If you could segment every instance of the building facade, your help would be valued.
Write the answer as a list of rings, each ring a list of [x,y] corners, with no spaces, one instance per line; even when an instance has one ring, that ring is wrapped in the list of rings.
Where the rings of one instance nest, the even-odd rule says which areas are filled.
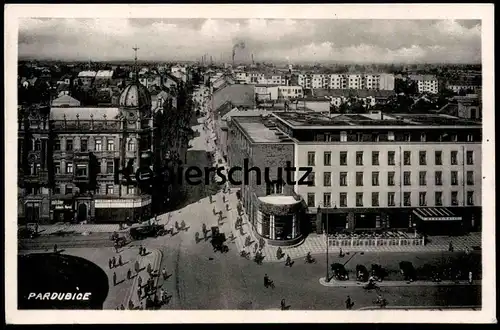
[[[393,74],[379,73],[370,73],[368,74],[364,73],[336,74],[302,73],[297,75],[297,81],[300,86],[307,89],[335,89],[340,90],[349,89],[362,90],[360,89],[377,90],[382,90],[393,91],[395,78]]]
[[[118,108],[65,108],[50,107],[25,112],[20,116],[19,127],[19,204],[18,214],[20,222],[52,223],[61,222],[84,222],[111,223],[150,217],[152,196],[143,192],[135,177],[137,169],[146,170],[150,165],[149,156],[153,148],[154,130],[151,109],[151,98],[146,88],[138,83],[133,83],[125,88],[120,97]]]
[[[235,144],[251,158],[260,157],[255,146],[256,136],[272,138],[262,127],[269,128],[280,140],[281,153],[269,141],[266,146],[283,161],[290,160],[295,168],[310,167],[309,184],[297,184],[305,172],[295,171],[294,184],[279,191],[286,196],[296,196],[305,203],[304,211],[298,211],[295,220],[291,216],[287,228],[293,227],[297,220],[302,229],[323,233],[329,223],[329,231],[378,230],[388,230],[392,229],[447,233],[462,231],[478,230],[481,225],[481,149],[482,131],[480,122],[444,115],[386,115],[376,112],[364,115],[344,115],[326,116],[318,113],[288,112],[274,112],[269,118],[252,118],[257,124],[242,123],[240,118],[231,121],[229,137],[241,143],[229,142],[230,148]],[[243,186],[242,196],[250,218],[258,209],[258,202],[248,197],[260,188]],[[242,156],[230,153],[229,159],[237,159]],[[276,166],[277,164],[265,163],[260,165]],[[265,195],[261,190],[255,197]]]
[[[417,89],[419,93],[424,93],[437,94],[439,91],[439,85],[437,77],[436,77],[432,75],[409,75],[409,78],[417,83]]]

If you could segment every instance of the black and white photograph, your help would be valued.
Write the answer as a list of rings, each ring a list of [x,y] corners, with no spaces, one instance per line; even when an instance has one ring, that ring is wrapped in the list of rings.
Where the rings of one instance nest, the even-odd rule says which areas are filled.
[[[74,312],[67,322],[140,322],[149,317],[151,322],[228,322],[277,322],[319,322],[310,312],[326,312],[320,322],[451,322],[495,322],[495,210],[493,52],[493,5],[363,5],[252,5],[189,5],[49,5],[8,5],[6,11],[6,185],[6,285],[7,322],[46,322],[55,311]],[[81,313],[108,310],[106,320]],[[249,311],[267,312],[257,319]]]

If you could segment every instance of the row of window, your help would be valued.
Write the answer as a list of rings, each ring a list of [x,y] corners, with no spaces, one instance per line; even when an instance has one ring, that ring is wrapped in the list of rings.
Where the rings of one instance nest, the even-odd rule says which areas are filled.
[[[59,195],[60,194],[65,194],[69,195],[73,194],[73,187],[72,185],[68,185],[62,186],[56,185],[53,190],[53,194]],[[108,184],[104,186],[104,189],[98,186],[96,190],[96,194],[101,195],[103,194],[108,195],[114,195],[115,191],[115,186],[112,184]],[[136,188],[133,186],[127,186],[126,189],[126,194],[132,195],[136,194]]]
[[[327,187],[332,185],[332,172],[323,172],[323,186]],[[439,186],[443,184],[443,171],[434,171],[434,184]],[[339,172],[339,186],[348,186],[348,172]],[[408,186],[412,186],[411,171],[403,171],[403,185]],[[458,171],[450,171],[450,182],[452,186],[459,185]],[[419,171],[419,186],[427,186],[427,171]],[[356,172],[355,176],[356,186],[364,186],[364,172]],[[387,174],[387,186],[395,186],[395,172],[390,170]],[[379,176],[380,178],[380,172],[371,172],[372,182],[372,186],[380,186]],[[474,171],[466,171],[466,181],[467,185],[474,185]],[[308,178],[309,186],[315,186],[315,172],[311,172]]]
[[[339,151],[339,164],[342,166],[348,166],[348,151]],[[307,166],[316,166],[316,152],[310,151],[307,155]],[[326,151],[323,155],[323,166],[332,166],[332,152]],[[396,157],[396,151],[387,151],[387,165],[396,165],[395,155]],[[403,165],[410,166],[412,162],[411,157],[412,151],[403,151]],[[356,166],[364,166],[364,151],[356,151]],[[380,165],[379,157],[381,153],[378,151],[372,151],[371,157],[372,159],[371,164],[375,166]],[[434,165],[443,165],[442,151],[435,151],[434,160]],[[427,165],[427,151],[419,151],[419,165]],[[458,151],[450,151],[450,165],[458,165]],[[466,165],[474,165],[474,151],[466,151]]]
[[[415,140],[412,138],[412,134],[406,133],[400,136],[391,131],[384,134],[377,133],[369,134],[359,132],[351,136],[345,131],[340,131],[339,142],[379,142],[392,141],[411,142]],[[460,142],[458,141],[474,142],[474,134],[466,134],[465,140],[457,134],[442,133],[436,138],[431,139],[432,142]],[[324,134],[317,134],[315,141],[323,142],[335,142],[334,135],[326,133]],[[427,142],[427,135],[421,132],[419,142]],[[364,100],[365,104],[371,102],[376,102],[371,96],[360,100]],[[341,98],[333,98],[334,103],[341,103]]]
[[[371,207],[377,207],[381,206],[379,202],[380,195],[379,192],[371,192]],[[443,206],[443,192],[438,191],[434,193],[434,206]],[[332,194],[328,192],[323,194],[323,201],[322,206],[327,207],[332,207]],[[356,192],[355,199],[356,197],[355,207],[361,207],[365,206],[363,202],[364,196],[364,192]],[[307,193],[307,205],[310,207],[317,207],[316,202],[315,193]],[[339,207],[347,207],[347,193],[341,192],[339,195]],[[474,206],[474,191],[467,191],[466,202],[467,206]],[[387,206],[395,206],[395,192],[387,192]],[[403,192],[403,206],[411,206],[411,192]],[[427,206],[427,192],[419,192],[419,206]],[[458,195],[458,191],[451,191],[451,205],[455,206],[459,206]],[[335,202],[335,206],[337,206]]]
[[[96,138],[94,141],[94,151],[105,151],[103,148],[103,139]],[[85,152],[89,151],[88,139],[82,139],[80,141],[80,151]],[[74,143],[72,139],[65,139],[65,151],[74,151]],[[114,139],[107,139],[106,144],[106,151],[115,151],[115,143]],[[127,151],[136,151],[135,141],[129,140],[127,144]],[[54,151],[61,151],[61,140],[57,139],[54,142]],[[35,151],[37,145],[35,140]]]
[[[54,173],[56,174],[73,174],[75,170],[75,165],[71,162],[66,162],[65,166],[65,170],[64,173],[62,172],[61,163],[59,162],[54,162]],[[80,176],[85,177],[88,175],[88,165],[84,164],[77,164],[76,167],[76,176]],[[108,160],[109,161],[105,161],[106,165],[106,168],[105,173],[109,174],[113,174],[115,169],[114,168],[115,166],[114,161]],[[97,168],[98,172],[100,172],[101,168],[99,165]]]

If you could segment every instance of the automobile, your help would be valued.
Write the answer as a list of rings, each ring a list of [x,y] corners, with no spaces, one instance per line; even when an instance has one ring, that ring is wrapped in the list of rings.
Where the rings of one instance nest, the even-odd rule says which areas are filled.
[[[347,280],[349,279],[347,270],[345,269],[344,265],[343,265],[339,263],[335,263],[331,265],[331,269],[333,273],[333,277],[338,280]]]
[[[364,265],[359,265],[359,263],[356,267],[356,277],[357,281],[366,282],[367,282],[369,277],[369,273],[367,269]]]
[[[407,261],[403,261],[399,263],[399,265],[401,273],[406,281],[414,281],[416,278],[416,272],[414,267],[412,263]]]
[[[39,234],[35,232],[36,231],[31,228],[26,226],[27,227],[22,227],[18,229],[18,237],[21,238],[35,238],[39,236]]]
[[[211,243],[213,247],[214,251],[219,251],[223,253],[225,253],[229,251],[229,250],[228,246],[224,244],[226,241],[226,237],[224,233],[220,233],[220,231],[218,227],[214,226],[215,227],[211,227],[212,235]]]
[[[130,236],[135,240],[139,240],[144,239],[150,237],[156,237],[163,233],[164,231],[164,226],[162,225],[153,224],[149,224],[147,225],[130,228]]]
[[[386,270],[380,265],[378,264],[372,264],[371,267],[371,271],[370,275],[376,280],[378,281],[382,281],[385,277],[387,274]]]

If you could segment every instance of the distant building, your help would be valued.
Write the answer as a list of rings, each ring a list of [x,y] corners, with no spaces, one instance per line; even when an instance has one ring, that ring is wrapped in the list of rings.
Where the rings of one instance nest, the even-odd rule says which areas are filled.
[[[446,86],[446,88],[458,94],[458,93],[463,92],[467,92],[471,91],[476,92],[481,88],[480,84],[472,83],[474,82],[462,81],[451,81],[453,82],[449,82]]]
[[[111,81],[111,80],[113,77],[114,72],[111,70],[100,70],[96,73],[95,78],[97,80],[102,80]]]
[[[409,75],[408,78],[413,81],[417,82],[417,89],[419,93],[424,93],[437,94],[439,91],[438,80],[436,76],[430,75]]]
[[[51,102],[52,107],[80,107],[81,103],[78,100],[66,94],[55,99]]]
[[[77,83],[80,82],[85,86],[91,86],[95,79],[97,72],[93,71],[81,71],[75,80]]]
[[[341,74],[333,74],[315,73],[311,74],[307,73],[301,73],[297,75],[298,85],[308,89],[358,89],[381,90],[394,90],[394,75],[390,74],[380,73],[363,74],[359,73]]]

